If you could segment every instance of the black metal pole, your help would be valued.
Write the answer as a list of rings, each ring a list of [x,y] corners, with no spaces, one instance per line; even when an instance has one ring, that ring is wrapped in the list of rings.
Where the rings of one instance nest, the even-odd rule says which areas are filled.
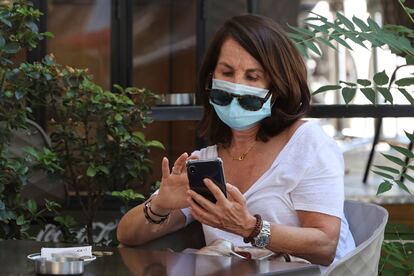
[[[111,5],[111,87],[116,84],[127,87],[132,85],[132,43],[132,23],[133,7],[132,0],[112,0]]]
[[[258,1],[256,0],[247,0],[247,12],[251,14],[257,14],[258,12]]]

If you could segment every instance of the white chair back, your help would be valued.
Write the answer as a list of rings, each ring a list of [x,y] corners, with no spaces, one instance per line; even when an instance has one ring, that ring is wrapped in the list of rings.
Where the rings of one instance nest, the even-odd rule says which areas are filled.
[[[344,213],[349,225],[350,230],[353,235],[356,244],[356,248],[326,270],[325,275],[339,276],[343,275],[346,276],[353,275],[358,276],[362,275],[367,276],[374,275],[378,275],[378,267],[384,235],[385,227],[388,220],[388,212],[383,207],[373,204],[355,201],[350,201],[346,200],[344,206]]]

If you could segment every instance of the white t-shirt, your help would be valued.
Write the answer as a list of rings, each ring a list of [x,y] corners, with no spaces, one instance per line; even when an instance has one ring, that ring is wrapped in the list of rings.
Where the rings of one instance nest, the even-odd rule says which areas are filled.
[[[319,212],[341,218],[341,224],[340,235],[334,262],[356,247],[346,219],[343,212],[344,200],[344,164],[342,154],[334,140],[329,137],[316,122],[309,121],[301,125],[295,132],[289,141],[278,155],[269,169],[244,193],[248,209],[251,214],[259,214],[267,221],[290,226],[300,226],[296,210]],[[242,237],[203,224],[206,245],[219,238],[231,241],[234,245],[245,246]],[[217,157],[217,147],[214,145],[192,153],[202,159],[208,159]],[[187,225],[193,220],[188,208],[182,210],[186,218]]]

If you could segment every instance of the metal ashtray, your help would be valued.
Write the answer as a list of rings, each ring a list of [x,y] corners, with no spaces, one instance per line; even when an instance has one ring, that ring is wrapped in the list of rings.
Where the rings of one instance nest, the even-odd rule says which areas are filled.
[[[46,258],[39,258],[35,260],[35,272],[38,274],[61,275],[77,275],[82,274],[84,270],[84,266],[82,258],[70,257],[54,257],[48,261]]]
[[[41,257],[39,253],[35,253],[28,256],[28,258],[34,261],[35,265],[35,273],[39,274],[60,275],[78,275],[84,273],[84,265],[97,258],[95,256],[89,257],[83,257],[61,256],[52,256],[52,258],[48,259]]]

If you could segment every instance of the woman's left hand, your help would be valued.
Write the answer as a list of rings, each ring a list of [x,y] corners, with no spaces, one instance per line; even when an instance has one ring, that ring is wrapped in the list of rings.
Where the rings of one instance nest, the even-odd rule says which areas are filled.
[[[213,194],[217,201],[215,204],[205,198],[192,190],[187,191],[189,198],[187,199],[190,205],[193,218],[203,224],[245,237],[248,237],[255,228],[256,218],[248,212],[245,198],[236,186],[226,183],[227,199],[221,190],[209,179],[204,179],[204,183]]]

